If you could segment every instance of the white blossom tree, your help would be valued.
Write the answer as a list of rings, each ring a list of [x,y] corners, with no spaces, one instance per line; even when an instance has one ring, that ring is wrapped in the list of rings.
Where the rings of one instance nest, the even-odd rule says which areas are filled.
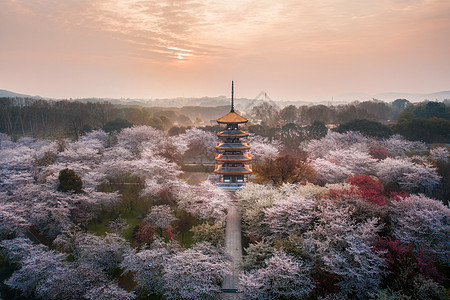
[[[264,222],[268,227],[271,233],[270,238],[273,239],[280,239],[285,238],[292,233],[302,233],[311,227],[316,215],[315,208],[316,208],[316,204],[315,200],[298,196],[292,196],[275,202],[273,206],[265,209],[264,210],[265,217]]]
[[[319,140],[311,140],[305,145],[305,149],[308,153],[311,159],[322,158],[327,155],[331,151],[339,151],[339,150],[352,148],[356,150],[366,151],[370,145],[371,139],[364,136],[358,132],[354,132],[350,131],[345,133],[340,133],[329,131],[326,136]]]
[[[138,251],[130,251],[125,257],[121,265],[124,270],[124,273],[132,272],[138,293],[144,296],[149,296],[153,294],[162,294],[165,282],[163,279],[164,268],[168,260],[179,251],[178,247],[172,243],[166,244],[158,240],[157,240],[151,245],[151,249],[149,249]]]
[[[311,164],[315,171],[317,183],[335,183],[345,181],[351,173],[349,169],[344,166],[341,166],[337,164],[321,158],[316,158],[318,159],[313,160]]]
[[[173,138],[174,142],[181,151],[189,151],[196,154],[194,155],[200,158],[201,162],[205,158],[213,159],[215,152],[215,144],[219,141],[217,137],[214,133],[198,129],[194,127],[189,129],[184,133],[177,136]]]
[[[115,283],[110,283],[104,285],[95,287],[88,290],[83,296],[86,300],[107,300],[111,299],[122,300],[129,300],[137,298],[132,292],[128,292],[121,288]]]
[[[29,239],[23,238],[18,238],[11,240],[6,240],[1,242],[2,254],[6,256],[10,262],[18,264],[18,269],[14,271],[10,278],[5,281],[6,285],[21,292],[25,297],[35,297],[45,299],[92,299],[93,291],[101,299],[134,299],[134,294],[125,291],[109,280],[106,277],[99,269],[87,264],[75,262],[71,263],[66,261],[64,255],[53,250],[49,251],[45,246],[33,244]],[[101,288],[105,286],[110,287],[110,291]]]
[[[185,210],[194,216],[203,220],[208,220],[213,219],[215,222],[224,223],[230,199],[230,195],[222,189],[209,181],[205,181],[196,186],[187,186],[178,193],[177,198],[178,207]]]
[[[431,148],[430,153],[431,159],[435,161],[441,161],[446,162],[448,161],[449,153],[448,149],[444,147],[437,147],[432,149]]]
[[[134,126],[130,128],[125,128],[117,135],[118,145],[128,150],[133,153],[140,153],[144,149],[144,145],[151,148],[149,150],[161,149],[160,144],[164,142],[165,139],[167,139],[167,135],[162,131],[149,126]],[[149,145],[144,143],[149,142]]]
[[[442,178],[438,175],[435,167],[428,163],[424,163],[420,165],[415,164],[412,169],[412,170],[405,174],[399,181],[401,187],[408,191],[415,192],[424,192],[431,193],[436,185],[438,184],[441,179]]]
[[[399,159],[387,158],[377,163],[377,176],[384,180],[386,184],[396,184],[410,192],[431,192],[433,189],[439,182],[441,178],[437,173],[436,168],[427,163],[417,164],[407,159]]]
[[[20,239],[7,240],[0,243],[1,247],[6,251],[6,255],[9,259],[9,261],[18,263],[20,267],[14,272],[9,279],[5,281],[5,284],[14,289],[20,290],[20,291],[24,296],[29,297],[36,293],[36,290],[50,277],[59,270],[67,271],[67,267],[63,260],[63,255],[53,251],[47,251],[45,247],[33,245],[29,239],[18,238]]]
[[[448,237],[450,236],[450,209],[440,201],[429,198],[423,195],[412,195],[408,197],[399,199],[398,201],[392,201],[390,205],[390,216],[392,220],[392,232],[395,238],[406,243],[412,243],[418,246],[423,245],[432,252],[442,261],[448,263],[450,260],[448,256],[450,252],[450,241]]]
[[[164,290],[164,297],[171,299],[217,299],[221,293],[221,284],[225,276],[230,273],[229,264],[222,251],[219,250],[208,243],[198,243],[191,248],[177,253],[168,259],[164,268],[163,280],[165,281]]]
[[[252,134],[248,137],[248,141],[252,147],[250,152],[252,156],[252,161],[256,163],[263,162],[268,159],[273,158],[278,156],[282,147],[281,142],[277,140],[270,141],[268,138]]]
[[[146,223],[153,225],[158,228],[162,230],[169,227],[172,227],[173,222],[177,220],[177,218],[173,215],[173,211],[171,207],[167,205],[156,205],[151,208],[150,212],[146,215],[145,220]]]
[[[28,221],[20,215],[23,215],[23,207],[16,203],[12,204],[0,203],[0,240],[6,238],[10,237],[14,237],[23,235],[29,225],[30,225]]]
[[[337,275],[341,278],[339,284],[344,295],[359,298],[365,298],[370,292],[375,291],[381,282],[385,262],[380,253],[374,251],[371,244],[376,235],[379,230],[378,219],[374,218],[369,219],[356,224],[352,217],[352,207],[338,207],[331,201],[323,201],[319,206],[318,221],[314,228],[304,234],[303,246],[310,257],[322,268],[327,271]]]
[[[131,248],[125,239],[115,234],[108,234],[104,237],[100,237],[90,234],[83,234],[76,237],[73,254],[78,262],[87,264],[111,274],[117,272],[125,256],[131,249]]]
[[[242,294],[241,299],[307,299],[314,286],[314,284],[310,277],[311,266],[307,263],[297,258],[287,255],[283,250],[274,252],[272,257],[268,258],[265,262],[265,267],[244,272],[240,276],[239,289]]]
[[[381,142],[380,145],[387,150],[391,157],[396,157],[400,156],[403,157],[407,156],[408,152],[421,152],[426,151],[427,148],[425,143],[418,141],[409,141],[405,139],[399,135],[394,135],[389,138]]]

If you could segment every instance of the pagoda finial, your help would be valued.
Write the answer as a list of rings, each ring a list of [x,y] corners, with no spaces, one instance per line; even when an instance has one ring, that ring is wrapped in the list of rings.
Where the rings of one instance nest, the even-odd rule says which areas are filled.
[[[234,112],[234,81],[232,81],[232,85],[231,100],[231,112]]]

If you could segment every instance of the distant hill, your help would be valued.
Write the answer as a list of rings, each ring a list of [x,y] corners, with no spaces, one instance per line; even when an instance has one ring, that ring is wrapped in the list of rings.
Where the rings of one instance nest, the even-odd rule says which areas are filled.
[[[0,89],[0,97],[15,98],[17,97],[22,98],[34,98],[33,96],[22,94],[17,93],[6,90],[4,90]]]
[[[443,101],[446,99],[450,99],[450,91],[443,91],[439,92],[425,94],[403,93],[396,92],[382,93],[375,94],[355,93],[343,94],[335,97],[336,100],[341,101],[353,101],[357,100],[360,101],[364,101],[369,100],[373,98],[387,102],[391,102],[397,99],[406,99],[412,102],[417,102],[426,100],[435,101]]]

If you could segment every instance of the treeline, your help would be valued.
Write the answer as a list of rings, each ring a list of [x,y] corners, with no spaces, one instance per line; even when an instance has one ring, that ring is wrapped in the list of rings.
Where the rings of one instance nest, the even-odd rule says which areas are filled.
[[[335,106],[317,105],[309,106],[305,105],[297,107],[292,105],[287,106],[280,110],[268,103],[264,103],[253,108],[251,112],[251,117],[256,121],[269,127],[281,126],[290,123],[295,123],[301,125],[310,125],[317,121],[327,124],[340,124],[348,122],[355,119],[363,119],[388,123],[396,122],[399,115],[406,106],[412,103],[405,99],[397,99],[391,103],[387,103],[379,100],[375,100],[360,102],[355,102],[348,104]]]
[[[450,110],[447,102],[425,102],[414,104],[405,99],[397,99],[390,104],[377,100],[358,102],[336,106],[317,105],[296,107],[292,105],[280,109],[266,102],[252,108],[246,115],[249,119],[248,130],[256,134],[273,139],[281,140],[288,148],[296,149],[302,141],[321,138],[330,127],[339,132],[359,131],[369,136],[386,137],[397,133],[413,140],[420,140],[430,143],[450,143]],[[114,105],[108,102],[51,101],[22,98],[0,98],[0,131],[14,137],[27,136],[52,138],[69,137],[74,139],[94,129],[102,129],[108,132],[135,125],[147,125],[176,134],[185,127],[208,123],[229,112],[229,106],[211,107],[192,107],[168,108]],[[216,126],[206,126],[205,130],[216,131],[220,129]]]
[[[327,128],[331,128],[339,132],[358,131],[368,136],[381,138],[396,134],[400,134],[412,140],[420,140],[430,143],[450,143],[450,108],[448,104],[440,102],[432,102],[428,101],[414,104],[405,99],[398,99],[390,103],[375,100],[363,102],[355,102],[347,105],[333,106],[318,105],[310,106],[288,106],[280,110],[267,103],[254,107],[251,113],[252,124],[248,126],[249,131],[270,138],[282,139],[286,146],[292,144],[293,148],[297,147],[301,141],[320,138],[326,134]]]
[[[174,124],[178,124],[187,126],[192,124],[189,117],[179,112],[173,110],[137,107],[115,106],[108,102],[86,103],[65,100],[59,101],[51,101],[30,99],[6,98],[0,98],[0,132],[13,136],[54,137],[52,138],[66,137],[70,137],[77,140],[80,135],[95,129],[103,129],[106,131],[111,131],[134,125],[147,125],[163,130],[171,128]]]

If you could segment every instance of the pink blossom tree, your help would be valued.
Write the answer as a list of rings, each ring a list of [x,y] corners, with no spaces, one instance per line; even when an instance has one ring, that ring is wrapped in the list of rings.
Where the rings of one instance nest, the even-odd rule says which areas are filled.
[[[177,198],[177,203],[180,209],[184,210],[196,217],[203,220],[214,220],[214,222],[224,223],[230,199],[230,195],[222,189],[209,181],[205,181],[196,186],[187,186],[178,193]]]

